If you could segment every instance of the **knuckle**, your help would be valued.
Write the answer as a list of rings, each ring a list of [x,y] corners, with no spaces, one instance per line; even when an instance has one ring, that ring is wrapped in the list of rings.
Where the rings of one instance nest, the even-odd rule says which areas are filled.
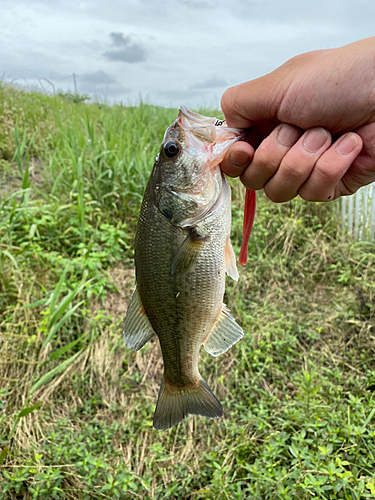
[[[328,158],[323,155],[316,163],[315,168],[319,173],[319,175],[323,182],[327,183],[331,183],[339,177],[346,171],[349,166],[346,162],[340,161],[340,157],[332,158]]]
[[[300,168],[299,164],[295,161],[289,160],[286,156],[281,163],[280,168],[282,169],[284,176],[288,178],[291,182],[297,181],[306,177],[306,168]]]
[[[282,160],[279,156],[275,154],[275,145],[269,141],[264,141],[258,148],[255,153],[253,161],[258,167],[268,171],[273,171],[278,168]]]
[[[253,163],[259,168],[268,170],[275,167],[275,165],[272,165],[272,160],[267,154],[267,152],[259,150],[257,150],[255,155],[254,158]]]

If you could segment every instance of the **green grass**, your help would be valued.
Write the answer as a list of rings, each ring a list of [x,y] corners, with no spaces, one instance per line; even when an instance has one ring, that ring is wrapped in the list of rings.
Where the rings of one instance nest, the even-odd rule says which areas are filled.
[[[64,96],[49,97],[0,85],[0,499],[9,499],[231,499],[354,499],[375,498],[375,334],[374,243],[354,241],[340,233],[335,206],[306,203],[299,200],[276,206],[260,195],[247,266],[240,269],[240,282],[227,281],[226,302],[245,330],[244,338],[218,359],[201,352],[200,370],[224,406],[225,417],[216,421],[192,416],[168,432],[154,431],[152,421],[162,369],[160,350],[154,339],[138,353],[128,351],[122,343],[121,326],[134,282],[132,242],[143,191],[166,127],[173,121],[177,111],[143,104],[133,107],[92,105]],[[243,187],[233,181],[233,245],[238,256],[241,238]]]

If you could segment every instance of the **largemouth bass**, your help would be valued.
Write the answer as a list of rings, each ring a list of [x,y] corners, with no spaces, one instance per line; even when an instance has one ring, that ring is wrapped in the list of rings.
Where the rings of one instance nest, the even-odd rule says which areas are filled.
[[[199,373],[198,366],[199,351],[202,344],[207,352],[215,357],[226,351],[243,336],[243,331],[231,315],[223,300],[226,273],[234,279],[238,279],[235,256],[230,240],[231,214],[231,194],[229,185],[219,166],[231,143],[244,138],[244,131],[225,127],[219,120],[198,115],[181,106],[177,119],[166,131],[145,192],[140,212],[135,243],[136,288],[126,315],[123,330],[124,342],[129,349],[138,350],[156,334],[159,338],[164,364],[164,371],[153,421],[154,427],[161,431],[176,425],[189,413],[214,418],[223,416],[223,408]]]

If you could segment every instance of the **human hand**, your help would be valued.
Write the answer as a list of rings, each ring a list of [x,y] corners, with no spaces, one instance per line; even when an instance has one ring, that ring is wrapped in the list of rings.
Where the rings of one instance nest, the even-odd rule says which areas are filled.
[[[293,58],[271,73],[262,77],[228,89],[223,95],[221,104],[228,126],[242,128],[252,127],[247,142],[238,142],[231,146],[221,165],[224,172],[231,177],[240,177],[244,185],[252,191],[264,188],[265,194],[274,202],[285,202],[299,195],[308,201],[329,201],[344,195],[350,195],[361,187],[375,180],[375,36],[340,48],[306,53]]]

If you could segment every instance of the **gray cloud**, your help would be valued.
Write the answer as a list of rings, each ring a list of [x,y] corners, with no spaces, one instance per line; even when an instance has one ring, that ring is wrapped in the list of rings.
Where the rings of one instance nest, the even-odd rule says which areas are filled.
[[[62,74],[55,71],[50,71],[48,74],[48,78],[53,81],[58,83],[64,81],[71,80],[72,78],[72,74]]]
[[[16,78],[12,78],[15,83],[28,90],[35,90],[50,93],[67,92],[77,92],[83,94],[89,95],[96,98],[108,100],[121,99],[127,98],[132,91],[130,88],[125,87],[113,77],[102,70],[94,72],[81,74],[76,74],[77,90],[73,82],[73,74],[66,75],[55,72],[49,72],[48,78],[36,74],[26,78],[19,73]],[[5,81],[9,81],[8,77]]]
[[[104,94],[113,97],[129,93],[131,90],[122,86],[117,80],[102,70],[97,71],[92,73],[86,73],[82,75],[77,75],[77,81],[79,89],[81,92],[93,94]]]
[[[179,107],[182,103],[192,109],[198,110],[204,108],[207,110],[215,110],[219,109],[220,97],[222,96],[216,94],[208,89],[199,90],[195,89],[182,88],[178,89],[160,90],[151,94],[151,102],[164,103],[161,105],[172,107]]]
[[[141,44],[137,43],[133,43],[130,36],[124,36],[124,34],[120,32],[111,32],[110,36],[112,40],[112,46],[116,48],[113,50],[106,51],[103,55],[107,60],[112,61],[117,61],[131,63],[136,63],[145,61],[147,57],[147,51]]]
[[[213,6],[208,2],[204,0],[180,0],[180,3],[192,9],[203,9],[212,8]]]
[[[131,40],[129,35],[125,37],[123,33],[119,32],[113,32],[109,34],[112,40],[112,46],[117,47],[126,47],[130,42]]]
[[[87,73],[82,75],[78,75],[79,81],[84,83],[88,83],[89,82],[94,85],[100,85],[113,84],[117,83],[115,79],[103,71],[99,70],[93,73]]]
[[[69,0],[1,0],[0,28],[2,49],[0,53],[0,76],[4,71],[6,80],[18,79],[20,83],[43,86],[49,91],[50,87],[42,77],[46,77],[55,85],[74,92],[73,73],[77,75],[78,91],[134,103],[142,96],[153,103],[177,106],[183,103],[195,107],[220,102],[220,95],[227,85],[234,85],[269,72],[298,53],[337,46],[374,34],[375,0],[360,0],[356,2],[345,0],[313,0],[313,10],[311,0],[231,0],[110,0],[95,0],[76,2]]]
[[[181,100],[195,96],[198,92],[196,90],[182,89],[171,89],[167,90],[160,90],[156,92],[157,95],[171,99],[183,99]]]
[[[189,88],[193,90],[198,89],[196,90],[205,89],[211,89],[215,88],[226,87],[228,86],[228,82],[224,79],[216,77],[213,76],[205,81],[204,82],[191,85]]]

